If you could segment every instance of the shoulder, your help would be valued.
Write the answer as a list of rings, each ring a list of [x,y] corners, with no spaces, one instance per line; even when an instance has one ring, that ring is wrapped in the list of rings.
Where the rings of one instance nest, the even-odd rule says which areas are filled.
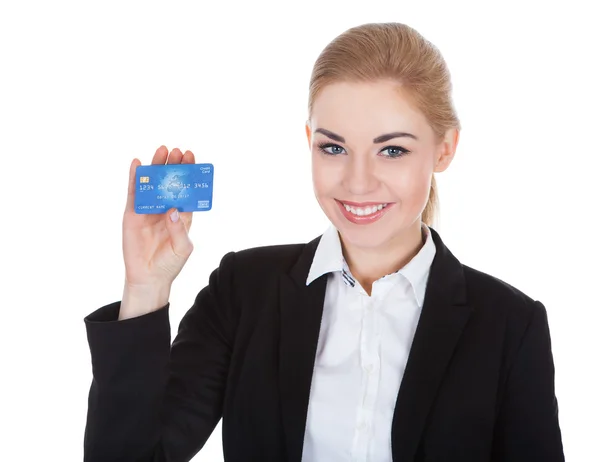
[[[538,300],[506,281],[497,277],[463,264],[465,287],[468,302],[474,310],[489,319],[494,319],[518,337],[524,333],[534,318],[546,321],[547,317],[545,306]]]
[[[307,245],[306,243],[294,243],[290,244],[270,245],[248,248],[235,252],[235,266],[237,271],[246,271],[287,272],[297,261],[305,249]]]
[[[447,248],[438,231],[430,226],[431,233],[437,249],[434,259],[428,283],[432,282],[434,286],[452,286],[451,290],[458,304],[467,304],[479,319],[483,316],[487,320],[501,323],[513,321],[517,323],[528,323],[535,313],[545,312],[543,305],[532,296],[509,281],[464,264]]]
[[[253,320],[265,307],[272,306],[279,292],[281,278],[310,263],[314,244],[319,238],[310,242],[259,246],[231,252],[224,255],[219,266],[214,272],[215,292],[228,294],[227,304],[237,313],[250,313]]]
[[[301,262],[303,266],[308,263],[320,236],[307,243],[296,243],[273,245],[257,246],[227,253],[223,258],[219,266],[220,271],[233,275],[236,286],[250,284],[255,290],[260,286],[270,286],[269,281],[276,281],[281,274],[288,274],[294,266]]]
[[[500,278],[463,264],[462,265],[465,279],[466,287],[469,296],[478,299],[491,297],[500,302],[508,302],[518,305],[529,305],[534,302],[534,299],[510,283]]]

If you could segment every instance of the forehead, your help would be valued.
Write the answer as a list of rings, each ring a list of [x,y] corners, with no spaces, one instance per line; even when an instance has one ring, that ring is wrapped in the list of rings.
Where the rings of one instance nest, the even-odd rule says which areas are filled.
[[[412,105],[399,83],[390,81],[377,81],[375,82],[338,82],[327,85],[319,92],[314,101],[311,117],[311,124],[313,128],[325,128],[346,137],[355,139],[361,136],[372,138],[381,134],[397,131],[404,131],[413,133],[421,139],[427,137],[427,133],[431,130],[423,114]]]

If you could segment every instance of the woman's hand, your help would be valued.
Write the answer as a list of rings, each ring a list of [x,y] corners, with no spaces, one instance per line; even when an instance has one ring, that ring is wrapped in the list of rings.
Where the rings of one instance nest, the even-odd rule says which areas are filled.
[[[174,207],[164,214],[137,214],[134,210],[136,168],[142,163],[137,159],[133,159],[130,167],[127,203],[123,219],[123,252],[125,267],[125,284],[119,319],[124,319],[142,315],[159,309],[168,303],[171,285],[187,261],[193,250],[193,245],[188,235],[192,221],[192,212],[179,213]],[[177,147],[169,153],[165,146],[160,146],[153,157],[152,164],[177,164],[181,163],[192,164],[196,162],[192,151],[186,151],[184,155]]]

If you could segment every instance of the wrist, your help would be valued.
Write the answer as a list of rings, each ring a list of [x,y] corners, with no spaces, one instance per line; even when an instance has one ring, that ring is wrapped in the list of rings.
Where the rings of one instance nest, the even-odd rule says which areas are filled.
[[[162,285],[132,285],[126,282],[124,288],[119,314],[119,320],[140,316],[157,310],[165,306],[168,302],[170,294],[170,285],[166,286]]]

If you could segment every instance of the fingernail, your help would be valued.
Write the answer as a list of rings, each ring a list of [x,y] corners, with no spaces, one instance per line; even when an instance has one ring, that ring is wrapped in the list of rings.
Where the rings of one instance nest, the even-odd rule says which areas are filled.
[[[170,215],[170,218],[172,222],[177,222],[179,218],[179,214],[178,210],[174,210]]]

